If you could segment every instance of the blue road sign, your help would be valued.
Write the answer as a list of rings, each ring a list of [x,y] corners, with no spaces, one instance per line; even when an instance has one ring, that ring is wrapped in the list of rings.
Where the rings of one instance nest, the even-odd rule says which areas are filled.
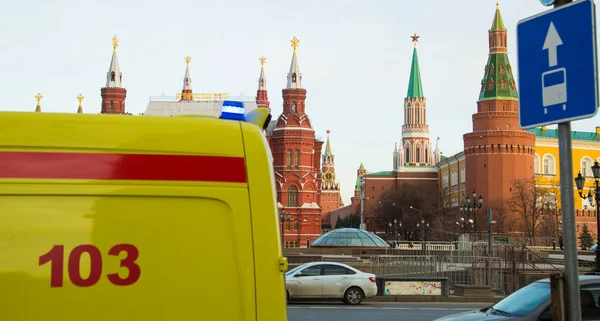
[[[595,24],[595,5],[592,0],[579,0],[519,21],[517,25],[517,53],[520,101],[519,103],[520,125],[524,129],[593,117],[597,113],[598,101],[597,62]]]

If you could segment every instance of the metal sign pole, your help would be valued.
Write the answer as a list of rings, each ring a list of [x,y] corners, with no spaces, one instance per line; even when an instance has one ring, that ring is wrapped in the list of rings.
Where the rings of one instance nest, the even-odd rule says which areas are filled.
[[[562,206],[565,267],[564,280],[565,316],[568,321],[577,321],[581,320],[577,242],[574,201],[571,121],[592,118],[598,113],[598,73],[596,37],[596,13],[594,0],[539,0],[544,6],[554,5],[554,9],[523,19],[517,25],[517,41],[519,73],[519,117],[521,128],[526,129],[547,125],[558,124],[560,184]]]
[[[559,157],[560,167],[560,183],[563,225],[564,253],[565,274],[564,285],[566,301],[565,304],[566,318],[570,321],[577,321],[581,320],[582,311],[581,313],[578,268],[578,257],[574,202],[573,187],[574,178],[573,175],[572,152],[571,122],[558,123]],[[554,8],[570,3],[573,0],[556,0],[554,4]]]
[[[562,210],[564,249],[565,279],[565,289],[567,320],[572,321],[576,321],[581,320],[581,314],[579,284],[578,273],[578,261],[577,240],[575,223],[573,185],[572,145],[571,130],[571,122],[558,123],[559,154],[560,170],[560,182]]]

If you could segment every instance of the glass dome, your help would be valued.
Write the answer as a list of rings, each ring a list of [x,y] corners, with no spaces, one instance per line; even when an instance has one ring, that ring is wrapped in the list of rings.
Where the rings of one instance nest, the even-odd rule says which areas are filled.
[[[311,247],[389,247],[389,245],[382,239],[376,235],[360,229],[350,228],[341,228],[329,232],[316,239],[311,245]]]

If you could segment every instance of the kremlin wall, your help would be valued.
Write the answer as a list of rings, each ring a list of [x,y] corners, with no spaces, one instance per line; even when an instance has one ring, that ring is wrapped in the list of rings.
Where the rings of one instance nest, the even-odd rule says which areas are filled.
[[[478,98],[473,110],[471,131],[463,135],[464,150],[452,155],[442,155],[439,137],[432,143],[427,119],[427,100],[422,83],[417,49],[418,35],[411,36],[414,45],[408,87],[403,106],[404,122],[399,132],[401,139],[394,146],[390,170],[371,172],[361,163],[357,170],[353,197],[345,207],[340,194],[340,185],[336,178],[335,161],[329,131],[325,142],[317,139],[310,117],[310,107],[305,104],[308,91],[304,88],[297,52],[300,40],[294,38],[290,41],[293,49],[286,87],[282,89],[283,112],[272,120],[265,133],[273,155],[279,213],[285,214],[282,226],[285,247],[305,246],[322,234],[322,224],[335,226],[337,220],[352,214],[361,214],[361,227],[370,231],[385,232],[391,218],[406,215],[424,217],[433,222],[441,215],[450,215],[449,221],[442,221],[440,228],[461,230],[453,223],[460,218],[478,218],[477,229],[485,230],[484,208],[491,207],[495,214],[494,233],[524,233],[519,222],[523,219],[509,201],[515,194],[517,181],[533,180],[536,188],[544,189],[546,197],[543,206],[545,211],[554,212],[551,235],[557,237],[560,233],[560,209],[557,131],[546,127],[527,130],[519,128],[519,98],[513,69],[508,57],[507,34],[498,5],[488,35],[489,52],[481,83],[472,87],[478,91]],[[160,116],[167,117],[185,114],[219,115],[222,101],[227,99],[243,101],[248,111],[258,108],[270,108],[265,71],[265,57],[260,58],[261,67],[255,97],[233,97],[226,93],[193,93],[190,69],[191,57],[185,57],[186,66],[181,91],[176,97],[152,96],[142,116]],[[591,166],[600,159],[600,126],[589,132],[573,132],[573,153],[574,177],[579,171],[586,179],[586,192],[593,182]],[[100,91],[102,99],[99,113],[126,115],[126,90],[123,85],[117,54],[118,39],[113,39],[113,52],[104,87]],[[382,205],[390,192],[413,188],[429,191],[430,205],[426,208],[403,209],[400,215],[385,213]],[[595,207],[580,198],[574,186],[577,228],[587,224],[592,233],[597,233]],[[482,198],[482,207],[474,214],[464,212],[466,198],[474,193]],[[35,112],[42,112],[40,101],[42,97],[38,92]],[[83,113],[81,94],[77,113]],[[549,218],[541,216],[540,225]]]

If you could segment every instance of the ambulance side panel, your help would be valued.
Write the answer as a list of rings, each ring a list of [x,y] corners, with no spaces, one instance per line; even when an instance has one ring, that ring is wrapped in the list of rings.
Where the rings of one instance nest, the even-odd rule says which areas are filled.
[[[161,169],[157,163],[127,163],[127,157],[115,156],[107,163],[105,155],[122,153],[196,156],[243,157],[245,147],[238,122],[225,123],[199,119],[89,115],[69,115],[22,113],[0,113],[0,245],[0,321],[59,321],[256,320],[255,277],[254,250],[257,235],[253,233],[248,184],[191,180],[167,181],[84,178],[86,174],[101,176],[131,175],[127,168],[141,167],[154,176],[172,175],[173,169]],[[86,162],[100,156],[100,169],[78,163],[79,156],[67,161],[48,161],[45,156],[65,153],[86,154]],[[192,168],[189,172],[197,177],[212,168]],[[13,151],[28,159],[22,162],[15,161]],[[14,173],[21,173],[24,177],[14,177]]]
[[[287,320],[286,300],[284,272],[280,271],[280,259],[282,259],[282,252],[278,218],[272,155],[263,133],[254,125],[242,123],[243,137],[246,156],[247,172],[249,184],[249,190],[253,237],[253,243],[255,251],[254,259],[256,282],[257,319],[269,321],[283,321]]]

